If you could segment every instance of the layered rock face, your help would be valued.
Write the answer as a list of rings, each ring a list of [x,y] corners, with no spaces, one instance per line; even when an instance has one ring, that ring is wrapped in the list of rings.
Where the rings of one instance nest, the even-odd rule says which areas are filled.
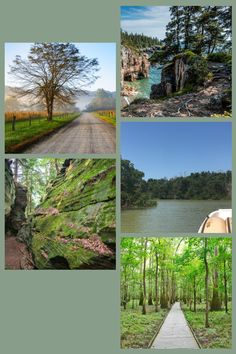
[[[27,188],[18,182],[14,182],[8,159],[5,162],[5,207],[6,227],[6,231],[10,230],[13,234],[17,235],[18,232],[23,224],[25,223],[26,219],[25,215],[25,211],[27,204]]]
[[[32,237],[31,246],[34,257],[35,266],[39,269],[110,269],[115,268],[115,161],[110,159],[86,159],[82,160],[66,160],[61,172],[48,189],[46,197],[36,210],[33,219]]]
[[[121,87],[125,86],[124,85],[124,81],[133,81],[139,79],[145,78],[149,76],[150,63],[149,62],[146,54],[141,54],[137,53],[129,48],[122,45],[121,50]]]
[[[150,98],[154,99],[158,98],[162,96],[168,96],[175,92],[181,91],[186,87],[190,85],[196,87],[200,82],[200,77],[206,75],[208,71],[206,61],[200,57],[192,53],[193,54],[181,54],[173,58],[172,62],[165,65],[162,70],[161,83],[152,85],[151,90]]]
[[[11,211],[12,207],[14,203],[15,197],[15,184],[14,182],[12,173],[10,168],[10,164],[8,160],[5,160],[5,216],[8,217]]]

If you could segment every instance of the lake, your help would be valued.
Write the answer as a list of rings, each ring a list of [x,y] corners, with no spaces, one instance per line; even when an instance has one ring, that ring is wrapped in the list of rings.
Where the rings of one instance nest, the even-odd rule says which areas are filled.
[[[147,233],[154,236],[160,233],[179,233],[186,232],[193,233],[197,232],[204,218],[211,212],[218,209],[231,208],[231,201],[225,200],[159,200],[157,206],[153,208],[139,209],[125,210],[121,212],[121,233]]]
[[[136,98],[150,98],[151,87],[153,84],[157,84],[161,82],[161,66],[157,64],[153,65],[151,65],[150,68],[149,77],[144,79],[137,80],[133,82],[126,82],[125,84],[134,88],[138,93],[135,97]]]

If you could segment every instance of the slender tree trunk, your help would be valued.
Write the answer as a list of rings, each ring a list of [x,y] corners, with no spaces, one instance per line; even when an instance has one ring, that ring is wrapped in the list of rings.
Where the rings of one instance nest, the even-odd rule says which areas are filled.
[[[58,160],[56,157],[54,160],[55,168],[58,175],[60,171],[60,169],[58,164]]]
[[[155,312],[158,312],[158,252],[156,247],[155,249],[155,260],[156,264],[155,273]]]
[[[225,312],[228,313],[228,299],[227,286],[227,282],[226,267],[226,261],[224,258],[224,298],[225,308]]]
[[[124,291],[123,304],[124,310],[126,310],[127,302],[128,295],[127,286],[127,276],[126,265],[124,268]]]
[[[18,159],[15,159],[14,164],[14,176],[13,177],[15,182],[19,181],[18,180],[18,167],[19,167],[18,163]]]
[[[205,314],[205,327],[208,328],[209,326],[209,269],[208,265],[207,256],[208,241],[207,237],[205,237],[204,242],[204,254],[205,272],[205,297],[206,301]]]
[[[139,306],[143,306],[143,287],[141,277],[142,279],[142,271],[143,273],[142,266],[142,262],[140,265],[140,281],[139,296]]]
[[[194,276],[194,312],[196,312],[196,276]]]
[[[143,301],[142,314],[146,314],[146,260],[147,244],[147,238],[145,238],[144,247],[144,251],[143,268]]]
[[[218,283],[218,272],[217,267],[216,265],[214,270],[213,277],[213,294],[211,302],[211,311],[216,311],[221,310],[221,302],[219,294]],[[218,255],[218,249],[217,245],[214,249],[214,253],[215,259]]]
[[[149,288],[148,295],[148,305],[151,305],[149,306],[153,305],[152,294],[152,275],[149,271],[149,279],[148,284]],[[149,268],[152,269],[152,259],[150,256]]]

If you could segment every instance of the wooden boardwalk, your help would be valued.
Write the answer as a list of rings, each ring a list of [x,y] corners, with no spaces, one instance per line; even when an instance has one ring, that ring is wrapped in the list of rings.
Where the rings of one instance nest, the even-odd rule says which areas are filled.
[[[199,349],[198,343],[196,341],[189,327],[182,310],[181,310],[179,302],[176,302],[172,307],[165,320],[161,328],[152,345],[152,348],[157,349],[173,349],[177,348],[186,349]]]

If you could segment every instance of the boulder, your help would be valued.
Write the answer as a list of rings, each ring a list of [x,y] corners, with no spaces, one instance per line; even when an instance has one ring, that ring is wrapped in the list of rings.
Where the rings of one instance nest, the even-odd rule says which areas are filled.
[[[31,246],[35,264],[38,269],[111,269],[115,267],[115,211],[116,207],[115,198],[115,177],[116,171],[115,164],[115,160],[109,159],[86,159],[76,160],[67,160],[61,171],[58,175],[51,183],[46,196],[40,205],[36,209],[33,217],[32,230],[32,239]]]

